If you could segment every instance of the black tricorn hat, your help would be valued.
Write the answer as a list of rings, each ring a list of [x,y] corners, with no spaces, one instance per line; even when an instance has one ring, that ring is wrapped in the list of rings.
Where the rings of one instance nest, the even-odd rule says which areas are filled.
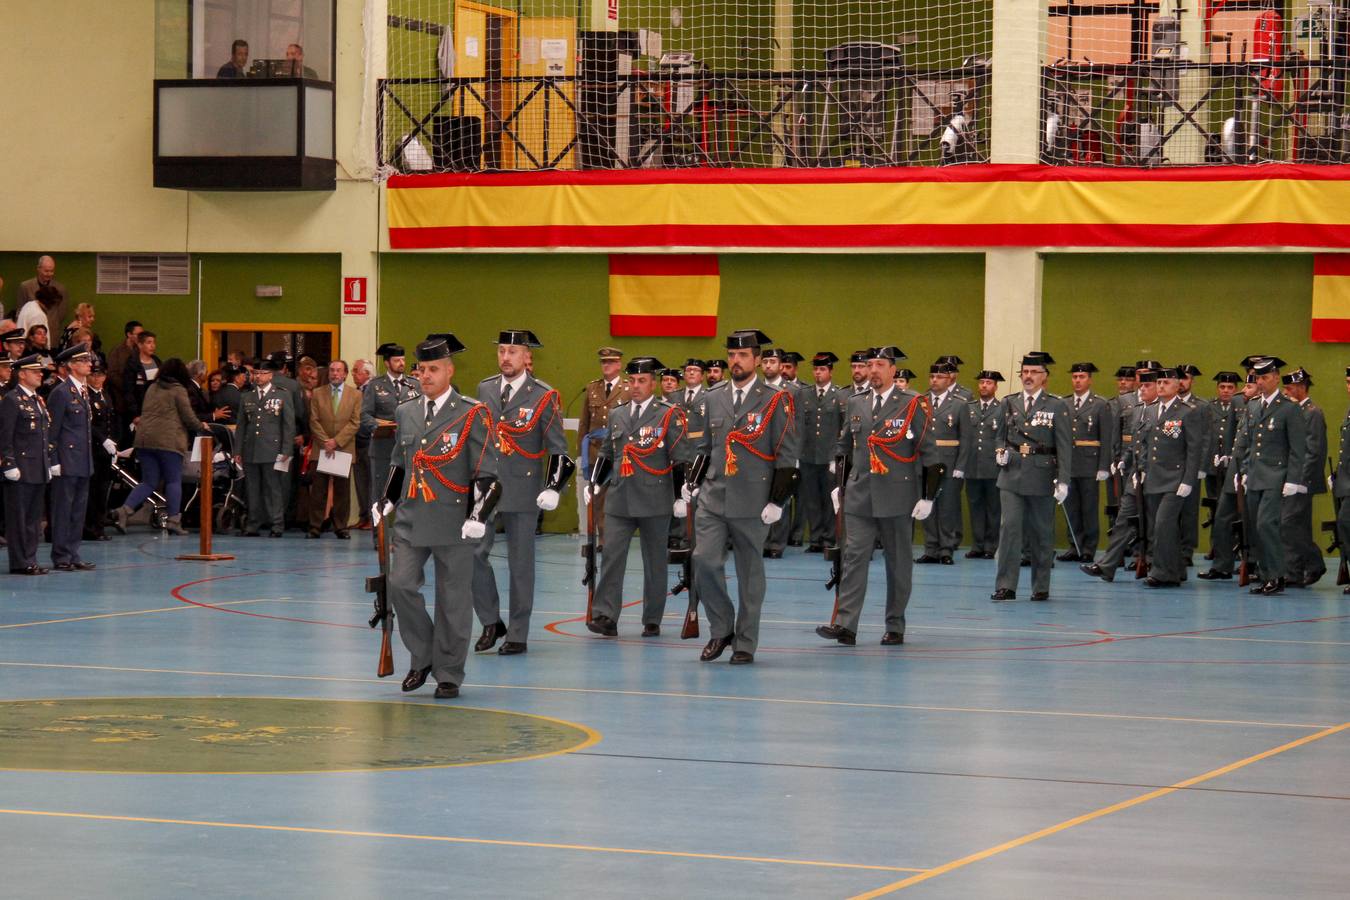
[[[864,363],[871,359],[870,349],[865,349],[853,351],[850,356],[850,363]]]
[[[542,347],[536,336],[530,330],[501,330],[496,344],[505,345],[520,345],[529,348],[538,348]]]
[[[1220,384],[1239,384],[1242,380],[1240,375],[1236,372],[1224,370],[1219,372],[1214,375],[1212,380]]]
[[[91,354],[91,362],[90,375],[101,374],[106,374],[108,370],[106,358],[101,352],[95,352]]]
[[[1252,363],[1251,367],[1252,371],[1258,374],[1264,374],[1270,372],[1277,371],[1287,365],[1283,360],[1277,357],[1269,356],[1271,357],[1258,357],[1250,358]]]
[[[727,360],[723,359],[712,359],[705,362],[705,369],[710,369],[715,368],[726,369],[728,365]]]
[[[1265,359],[1275,358],[1266,354],[1257,354],[1244,357],[1239,364],[1243,369],[1251,369],[1255,368],[1258,362]]]
[[[909,381],[916,378],[916,373],[907,368],[898,368],[896,372],[896,377]]]
[[[812,367],[821,366],[833,367],[838,361],[838,357],[833,352],[827,351],[822,351],[814,354],[811,360]]]
[[[1138,367],[1131,365],[1119,366],[1114,376],[1116,378],[1134,378]]]
[[[944,355],[938,357],[936,362],[952,366],[954,371],[959,366],[964,364],[962,359],[958,356],[954,355]]]
[[[751,329],[747,330],[737,330],[728,335],[725,343],[726,349],[759,348],[766,347],[772,343],[772,339],[759,330]]]
[[[1156,371],[1156,377],[1160,379],[1175,379],[1179,378],[1179,373],[1177,369],[1168,367]]]
[[[468,348],[452,333],[431,333],[420,343],[415,348],[416,358],[419,362],[432,361],[446,359]]]
[[[1006,380],[1000,372],[992,370],[981,370],[976,376],[976,380],[992,380],[996,382],[1002,382]]]
[[[1186,363],[1176,365],[1175,367],[1180,377],[1192,377],[1201,376],[1202,372],[1193,364]]]
[[[1164,368],[1160,361],[1148,359],[1141,359],[1135,363],[1134,369],[1152,369],[1154,370]]]
[[[1091,362],[1077,362],[1072,364],[1069,369],[1070,373],[1074,373],[1081,372],[1091,374],[1099,371],[1097,367]]]
[[[887,345],[885,346],[874,347],[869,350],[869,359],[885,359],[894,363],[899,360],[908,358],[901,349],[893,345]]]
[[[285,365],[283,361],[270,356],[261,361],[257,369],[262,371],[275,372],[284,370]]]
[[[1025,354],[1021,362],[1021,366],[1034,366],[1047,367],[1054,363],[1054,359],[1049,353],[1042,351],[1031,351]]]
[[[671,368],[664,368],[660,370],[660,375],[663,379],[667,377],[678,379],[682,377],[682,370]]]
[[[376,349],[376,354],[383,359],[387,360],[393,357],[405,356],[406,352],[403,346],[394,342],[381,343]]]
[[[1309,387],[1313,386],[1313,380],[1310,374],[1302,367],[1300,367],[1282,376],[1282,383],[1287,385],[1294,384],[1304,384]]]
[[[689,358],[683,363],[683,368],[696,367],[702,370],[706,371],[708,365],[705,361],[695,358]]]
[[[792,364],[799,364],[805,360],[805,357],[797,351],[785,351],[782,356],[783,361]]]
[[[629,360],[625,367],[625,371],[628,375],[651,373],[660,373],[664,374],[665,366],[660,360],[652,356],[635,356]]]
[[[940,360],[930,365],[930,374],[955,374],[957,371],[956,367],[939,359]]]
[[[781,361],[785,358],[785,352],[780,349],[774,348],[768,348],[763,351],[761,355],[762,359],[777,359]]]
[[[1137,371],[1137,377],[1140,383],[1156,382],[1160,375],[1160,369],[1144,368]]]

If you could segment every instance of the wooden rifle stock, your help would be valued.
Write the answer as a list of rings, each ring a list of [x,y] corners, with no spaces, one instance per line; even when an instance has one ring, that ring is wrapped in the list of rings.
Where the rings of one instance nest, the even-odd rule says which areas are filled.
[[[1234,524],[1235,538],[1239,556],[1238,577],[1238,586],[1246,586],[1250,584],[1251,578],[1249,559],[1249,548],[1246,525],[1246,515],[1245,486],[1239,481],[1235,489],[1235,494],[1238,517]]]
[[[596,497],[592,497],[590,502],[586,504],[586,543],[582,546],[581,554],[585,562],[582,583],[587,587],[586,618],[587,623],[591,620],[596,581],[596,548],[597,540],[594,509]]]
[[[835,512],[836,524],[836,533],[833,546],[825,546],[823,552],[826,558],[831,564],[831,575],[825,586],[826,590],[834,589],[834,603],[830,620],[831,627],[836,624],[841,592],[842,572],[842,560],[846,538],[846,531],[844,511],[845,503],[845,494],[849,469],[847,457],[836,458],[835,486],[839,492],[839,509]]]
[[[1138,543],[1136,550],[1135,575],[1136,579],[1142,579],[1146,577],[1149,569],[1148,548],[1148,528],[1146,498],[1142,480],[1140,480],[1135,488],[1136,503],[1138,508]]]
[[[689,603],[681,630],[681,639],[694,639],[700,636],[697,592],[694,584],[692,563],[695,546],[694,526],[695,506],[694,500],[687,503],[686,520],[687,554],[682,562],[682,579],[689,592]]]
[[[374,593],[374,614],[369,621],[370,628],[382,625],[381,641],[377,666],[377,676],[382,678],[393,674],[394,668],[392,649],[392,634],[394,615],[388,597],[389,547],[387,542],[386,517],[382,517],[375,531],[376,548],[379,561],[380,574],[366,578],[366,590]]]

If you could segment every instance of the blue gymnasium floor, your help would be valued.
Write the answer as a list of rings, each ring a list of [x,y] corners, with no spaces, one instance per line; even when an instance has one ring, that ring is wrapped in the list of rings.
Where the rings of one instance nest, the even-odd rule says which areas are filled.
[[[879,603],[869,603],[857,648],[826,644],[811,632],[830,613],[822,560],[795,550],[769,565],[770,591],[756,666],[698,663],[699,642],[677,639],[683,598],[671,601],[663,638],[643,641],[631,610],[616,641],[592,637],[576,618],[584,604],[575,537],[540,538],[539,588],[528,656],[474,656],[461,699],[418,714],[465,717],[460,708],[504,710],[576,723],[574,751],[501,764],[308,774],[163,774],[0,770],[0,842],[6,897],[469,896],[875,896],[899,890],[925,897],[1344,897],[1350,870],[1350,603],[1330,581],[1273,599],[1250,597],[1230,581],[1151,593],[1132,580],[1103,585],[1060,563],[1049,604],[990,604],[994,562],[918,567],[906,646],[882,648]],[[408,659],[396,642],[396,678],[378,681],[363,578],[374,566],[365,534],[352,542],[223,538],[216,546],[242,558],[212,565],[171,560],[196,542],[152,537],[145,529],[87,550],[98,571],[0,582],[0,665],[4,699],[191,698],[218,712],[219,697],[313,699],[310,709],[410,712],[406,704],[432,704],[430,684],[415,696],[397,690]],[[282,718],[239,738],[228,716],[206,720],[230,733],[209,759],[271,745],[279,768],[305,768],[331,748]],[[77,715],[40,737],[90,748],[156,745],[155,725],[99,730]],[[50,704],[9,705],[0,716],[0,748],[25,738],[18,711],[47,712]],[[531,718],[500,743],[532,756]],[[160,761],[192,770],[181,748]],[[47,768],[11,754],[3,767]]]

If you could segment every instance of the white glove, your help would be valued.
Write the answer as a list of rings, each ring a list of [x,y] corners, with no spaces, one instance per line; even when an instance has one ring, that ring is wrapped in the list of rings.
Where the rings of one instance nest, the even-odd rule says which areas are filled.
[[[1054,489],[1054,499],[1057,504],[1063,504],[1067,499],[1069,488],[1067,484],[1057,483]]]
[[[545,511],[551,511],[557,508],[560,498],[559,492],[551,489],[547,489],[538,494],[536,500],[536,504],[539,509]]]
[[[772,525],[781,519],[783,510],[782,506],[772,503],[767,503],[762,511],[760,517],[762,522],[767,525]]]
[[[1010,456],[1008,448],[1000,448],[995,450],[995,460],[997,465],[1001,467],[1007,466]]]
[[[840,494],[840,489],[836,487],[830,491],[830,497],[834,513],[838,514],[841,505]]]
[[[1329,490],[1334,490],[1334,477],[1330,475],[1327,478],[1327,485]]]
[[[130,447],[123,450],[118,451],[116,455],[120,458],[124,459],[130,457],[133,452],[134,447]]]
[[[53,478],[61,476],[61,468],[60,464],[55,464],[57,465],[50,466],[48,470],[49,477]]]
[[[913,519],[919,521],[925,520],[932,512],[933,500],[921,499],[916,502],[911,515]]]
[[[1113,461],[1110,465],[1109,470],[1109,474],[1115,475],[1116,474],[1123,474],[1123,464],[1118,461]]]
[[[102,444],[103,449],[111,456],[116,454],[118,452],[116,444],[110,439],[105,439]]]
[[[1138,473],[1131,473],[1129,481],[1131,489],[1137,489],[1139,485],[1140,481]]]
[[[1244,473],[1241,476],[1241,487],[1245,489],[1248,483],[1248,475]]]
[[[832,459],[827,466],[828,473],[832,475],[836,474],[837,466],[836,462]]]
[[[1290,497],[1298,493],[1299,493],[1299,486],[1293,483],[1285,482],[1282,487],[1282,497]]]
[[[1101,482],[1106,481],[1109,477],[1111,473],[1106,470],[1098,470],[1096,473],[1096,481]]]
[[[688,514],[688,505],[686,501],[682,499],[674,501],[672,513],[675,518],[685,518]]]
[[[681,487],[681,498],[687,503],[691,502],[698,497],[701,489],[696,487],[691,489],[687,483]]]
[[[461,537],[465,540],[476,540],[480,539],[485,535],[486,531],[485,523],[472,520],[466,520],[463,525],[461,531]]]
[[[592,483],[587,483],[582,490],[582,501],[584,506],[589,506],[595,494],[598,490],[598,486]]]
[[[1182,499],[1189,497],[1193,490],[1191,485],[1183,483],[1179,485],[1176,491],[1176,495]]]
[[[1198,470],[1198,479],[1202,480],[1206,478],[1208,473],[1204,470]]]
[[[951,473],[951,478],[959,480],[964,480],[964,474],[963,470],[958,469],[954,469]]]
[[[373,526],[378,526],[383,519],[393,511],[393,504],[386,499],[377,502],[371,506],[371,520]]]
[[[276,458],[275,462],[279,463],[288,462],[288,457],[284,454],[278,454]]]
[[[1218,463],[1216,467],[1229,465],[1231,462],[1231,457],[1226,455],[1218,457]]]
[[[17,468],[5,469],[4,474],[5,479],[14,482],[20,481],[21,476],[21,471]]]

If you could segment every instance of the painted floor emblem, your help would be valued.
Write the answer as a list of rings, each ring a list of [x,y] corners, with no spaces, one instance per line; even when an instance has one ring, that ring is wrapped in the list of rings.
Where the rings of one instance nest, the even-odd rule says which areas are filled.
[[[600,737],[585,726],[528,714],[421,703],[237,697],[132,697],[0,701],[0,769],[156,773],[285,773],[446,767],[523,760],[562,753],[595,743]]]

